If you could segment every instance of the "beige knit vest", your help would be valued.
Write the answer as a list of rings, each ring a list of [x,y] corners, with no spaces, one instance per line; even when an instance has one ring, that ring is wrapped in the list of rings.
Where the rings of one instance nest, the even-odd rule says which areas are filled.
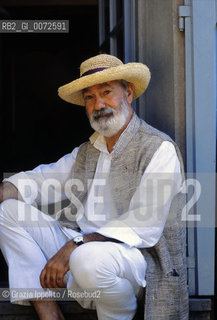
[[[179,193],[173,200],[170,209],[169,216],[160,240],[153,248],[145,249],[141,250],[147,262],[148,266],[146,277],[147,282],[146,293],[145,320],[165,320],[169,319],[174,320],[178,319],[183,320],[188,320],[188,297],[186,281],[185,246],[185,225],[181,220],[181,215],[185,202],[185,194]],[[111,162],[110,177],[110,181],[112,197],[119,215],[126,212],[128,209],[130,201],[139,183],[144,172],[151,160],[154,154],[163,141],[169,141],[174,144],[181,166],[184,180],[184,173],[183,164],[180,152],[176,144],[165,134],[155,129],[140,119],[134,114],[127,128],[121,135],[114,148],[114,154]],[[74,187],[73,192],[82,204],[87,195],[88,186],[88,180],[94,178],[99,152],[90,142],[86,142],[79,149],[73,174],[73,177],[82,181],[83,189],[79,191],[77,187]],[[72,204],[71,209],[75,215],[78,208]],[[69,223],[65,224],[70,227]]]

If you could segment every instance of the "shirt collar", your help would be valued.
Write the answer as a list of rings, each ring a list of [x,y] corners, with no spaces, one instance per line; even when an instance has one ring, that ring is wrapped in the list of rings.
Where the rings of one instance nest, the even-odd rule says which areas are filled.
[[[94,132],[90,137],[89,139],[91,143],[95,148],[101,152],[103,152],[109,154],[107,147],[107,146],[104,136],[98,133],[99,132]]]

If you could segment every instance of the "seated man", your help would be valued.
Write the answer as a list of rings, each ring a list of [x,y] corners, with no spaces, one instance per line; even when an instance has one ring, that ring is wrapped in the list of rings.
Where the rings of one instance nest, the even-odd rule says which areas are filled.
[[[39,166],[33,170],[19,173],[7,179],[1,184],[0,193],[1,208],[0,213],[0,241],[3,254],[9,267],[9,288],[42,288],[46,289],[67,287],[73,290],[84,289],[100,289],[100,298],[77,300],[84,308],[96,308],[98,319],[104,320],[115,319],[133,319],[137,306],[137,299],[140,289],[147,286],[146,303],[146,319],[188,319],[185,259],[185,238],[180,216],[183,199],[181,192],[183,181],[183,166],[179,151],[175,143],[166,135],[148,125],[133,112],[132,101],[140,96],[146,89],[150,80],[150,71],[143,63],[132,63],[124,64],[114,56],[102,54],[84,61],[80,68],[81,77],[59,88],[59,96],[67,102],[84,106],[91,125],[95,132],[87,142],[76,148],[55,163]],[[31,299],[40,319],[64,319],[56,301],[35,300]],[[71,200],[69,206],[58,212],[53,217],[42,212],[43,206],[52,203],[59,203],[67,198]],[[12,303],[29,304],[29,300],[11,297]]]

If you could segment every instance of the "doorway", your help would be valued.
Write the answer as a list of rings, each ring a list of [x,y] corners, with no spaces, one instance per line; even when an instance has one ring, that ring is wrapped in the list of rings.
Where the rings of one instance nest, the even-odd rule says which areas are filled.
[[[98,8],[97,1],[67,1],[67,5],[62,1],[54,1],[55,5],[49,5],[52,1],[32,1],[30,6],[29,1],[20,1],[18,6],[14,1],[1,1],[0,14],[0,19],[34,20],[47,19],[69,20],[69,33],[0,34],[0,103],[1,107],[0,116],[0,126],[2,135],[1,144],[1,179],[11,173],[31,169],[42,163],[49,163],[54,162],[64,155],[71,152],[74,147],[87,140],[92,131],[90,127],[83,108],[69,104],[60,99],[57,94],[58,87],[71,81],[79,76],[79,66],[82,61],[89,57],[98,53]],[[7,267],[1,255],[0,260],[1,266],[0,285],[7,284]]]

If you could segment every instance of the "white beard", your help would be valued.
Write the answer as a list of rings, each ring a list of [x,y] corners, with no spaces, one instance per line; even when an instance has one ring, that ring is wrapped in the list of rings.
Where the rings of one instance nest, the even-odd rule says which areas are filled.
[[[130,110],[128,105],[125,99],[124,98],[122,102],[119,106],[118,109],[114,109],[110,107],[106,107],[103,109],[95,111],[90,115],[88,115],[91,127],[96,131],[106,137],[111,137],[116,134],[122,129],[126,122],[129,115]],[[106,117],[107,114],[113,114],[107,117]],[[105,115],[105,116],[99,117],[99,115]]]

